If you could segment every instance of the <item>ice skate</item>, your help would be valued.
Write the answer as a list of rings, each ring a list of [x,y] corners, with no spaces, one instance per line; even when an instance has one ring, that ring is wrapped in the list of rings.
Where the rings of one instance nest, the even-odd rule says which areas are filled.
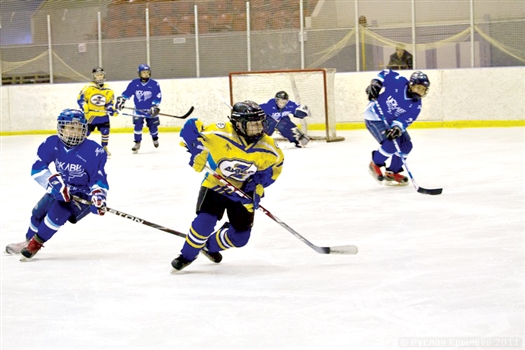
[[[201,250],[201,253],[205,256],[211,261],[215,263],[220,263],[222,260],[222,254],[219,252],[209,252],[209,251],[206,247]]]
[[[383,182],[384,178],[381,168],[381,166],[376,165],[372,160],[369,165],[369,172],[374,179],[379,183],[381,184]]]
[[[25,241],[17,243],[12,243],[7,245],[6,248],[6,252],[10,254],[20,254],[22,249],[27,247],[29,243],[29,240],[25,240]]]
[[[155,148],[158,148],[159,147],[159,143],[158,138],[157,139],[153,139],[153,143]]]
[[[43,246],[43,241],[35,234],[29,242],[27,246],[20,251],[23,256],[20,261],[28,260],[26,259],[31,259]]]
[[[107,157],[110,157],[111,156],[111,152],[109,151],[107,146],[104,146],[103,148],[106,153],[107,153]]]
[[[180,256],[174,259],[171,263],[172,267],[176,270],[179,271],[183,269],[192,263],[195,260],[189,260],[185,259],[181,254]]]
[[[385,184],[387,185],[394,186],[404,186],[408,185],[408,178],[399,173],[395,173],[391,171],[387,170],[385,173],[385,175],[384,179],[386,180]]]
[[[133,153],[137,153],[139,151],[141,144],[141,142],[135,142],[135,144],[132,148]]]

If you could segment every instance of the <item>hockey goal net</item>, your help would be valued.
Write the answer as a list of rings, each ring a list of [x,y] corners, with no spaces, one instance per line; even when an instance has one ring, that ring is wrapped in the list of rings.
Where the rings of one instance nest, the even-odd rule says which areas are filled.
[[[336,124],[335,101],[334,82],[336,70],[332,68],[322,69],[282,70],[242,72],[229,72],[230,104],[232,105],[238,101],[251,100],[261,104],[274,97],[277,92],[283,90],[288,93],[290,100],[307,106],[310,110],[310,116],[303,119],[291,118],[311,139],[324,140],[328,142],[343,141],[344,137],[338,137],[336,131]]]

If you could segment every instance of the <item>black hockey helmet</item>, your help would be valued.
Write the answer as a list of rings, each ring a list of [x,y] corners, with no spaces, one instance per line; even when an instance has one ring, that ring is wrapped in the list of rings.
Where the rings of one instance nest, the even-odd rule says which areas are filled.
[[[248,100],[236,103],[232,108],[230,120],[234,128],[238,134],[245,138],[248,143],[255,143],[262,137],[266,128],[266,114],[258,104],[253,101]]]
[[[101,87],[104,85],[105,81],[106,74],[103,68],[101,67],[96,67],[92,69],[92,73],[93,81],[94,82]]]
[[[426,96],[427,93],[430,86],[430,82],[427,75],[420,71],[416,71],[411,74],[408,85],[409,85],[408,92],[409,96],[415,101],[416,101]]]
[[[289,100],[289,96],[287,92],[283,91],[280,91],[276,93],[275,98],[276,103],[278,107],[279,108],[281,109],[285,107]]]

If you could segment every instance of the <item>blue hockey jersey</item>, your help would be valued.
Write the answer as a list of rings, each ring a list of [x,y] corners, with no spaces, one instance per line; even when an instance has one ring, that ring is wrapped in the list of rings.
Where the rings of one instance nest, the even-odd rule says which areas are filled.
[[[134,99],[135,108],[137,109],[136,114],[140,115],[144,115],[145,118],[149,116],[148,112],[153,105],[158,105],[161,103],[162,95],[159,83],[153,79],[149,79],[147,83],[142,83],[139,77],[131,81],[128,85],[125,91],[121,95],[126,99],[130,99],[133,95]]]
[[[377,101],[380,105],[388,125],[392,127],[396,125],[402,129],[403,131],[415,121],[419,115],[422,105],[421,100],[415,101],[407,95],[408,83],[408,79],[389,69],[380,71],[374,79],[381,81],[383,85],[384,91],[378,96]],[[365,119],[381,121],[381,115],[377,108],[375,101],[371,101],[366,108],[374,113],[365,113]]]
[[[47,138],[39,147],[37,153],[37,158],[32,166],[31,173],[32,178],[38,182],[43,187],[48,190],[48,178],[53,174],[48,166],[53,163],[56,170],[69,188],[70,193],[86,199],[90,199],[90,193],[96,189],[100,189],[106,194],[109,188],[105,171],[105,164],[107,160],[107,154],[102,147],[96,142],[92,140],[86,139],[81,144],[71,148],[66,147],[56,134]]]
[[[289,100],[286,105],[283,109],[279,109],[274,97],[265,103],[258,105],[263,109],[267,116],[269,116],[276,121],[279,122],[283,116],[293,117],[296,109],[300,106],[293,101]]]

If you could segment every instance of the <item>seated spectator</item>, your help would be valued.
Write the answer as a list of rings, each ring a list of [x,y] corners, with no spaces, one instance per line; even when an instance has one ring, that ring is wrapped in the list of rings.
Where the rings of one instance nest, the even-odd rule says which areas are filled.
[[[391,55],[387,67],[394,70],[413,69],[413,55],[409,53],[409,52],[405,50],[404,45],[397,45],[396,48],[396,52]]]

